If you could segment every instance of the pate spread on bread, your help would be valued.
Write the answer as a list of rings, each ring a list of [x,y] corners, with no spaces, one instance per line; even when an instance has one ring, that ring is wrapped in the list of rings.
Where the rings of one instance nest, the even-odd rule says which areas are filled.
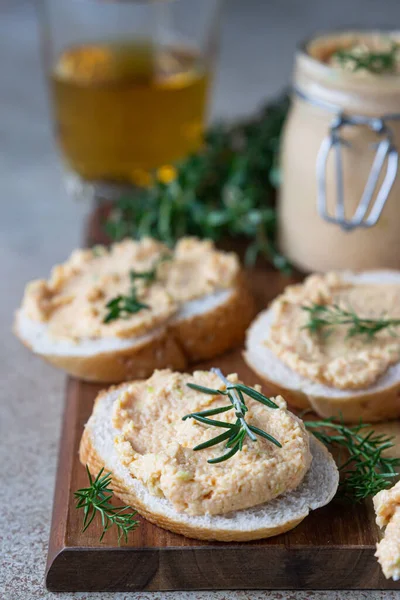
[[[122,433],[115,440],[116,450],[121,460],[133,476],[140,480],[155,495],[167,498],[178,512],[185,512],[192,515],[219,514],[250,507],[270,500],[299,486],[310,465],[309,436],[300,420],[286,409],[286,404],[282,398],[275,399],[279,409],[269,408],[251,399],[247,403],[246,420],[269,433],[279,440],[283,447],[277,447],[263,438],[252,444],[247,441],[235,458],[213,467],[206,460],[216,455],[215,446],[194,453],[192,448],[213,438],[215,433],[214,429],[192,419],[182,420],[183,415],[217,408],[227,404],[224,396],[203,394],[188,387],[188,383],[195,383],[208,388],[220,388],[221,384],[216,375],[208,371],[196,371],[193,376],[165,371],[156,371],[151,378],[143,382],[134,382],[120,395],[113,408],[113,426]],[[236,422],[235,410],[212,417],[230,423]],[[237,376],[233,375],[228,378],[233,383],[238,381]]]
[[[209,459],[221,452],[221,444],[196,451],[192,446],[204,443],[215,435],[215,430],[206,423],[183,419],[185,414],[200,410],[212,410],[220,406],[222,396],[189,389],[194,384],[224,391],[227,387],[210,371],[197,371],[192,375],[175,373],[165,370],[157,372],[147,381],[127,383],[101,393],[96,400],[92,415],[85,427],[80,446],[80,460],[94,474],[103,467],[112,473],[112,484],[115,494],[150,521],[169,530],[195,538],[226,541],[259,539],[284,532],[296,526],[310,511],[328,503],[337,491],[338,473],[334,460],[324,446],[306,431],[301,420],[287,410],[283,397],[275,399],[277,407],[273,409],[251,400],[247,401],[246,422],[278,438],[281,448],[264,439],[246,440],[241,450],[228,460],[215,464],[209,464]],[[212,416],[213,420],[233,422],[236,417],[234,411]],[[234,385],[239,381],[236,375],[229,375],[228,384]],[[218,433],[224,430],[217,426]]]
[[[217,251],[211,241],[183,237],[172,250],[160,242],[147,238],[140,241],[127,239],[108,248],[102,246],[73,252],[69,260],[54,267],[49,280],[37,280],[27,285],[21,308],[17,311],[14,328],[19,338],[36,353],[70,373],[87,380],[116,382],[150,375],[154,369],[164,367],[183,368],[191,362],[212,357],[240,343],[254,311],[254,305],[248,289],[236,254]]]
[[[343,272],[309,276],[304,283],[289,287],[273,303],[271,307],[258,315],[247,332],[246,350],[244,356],[250,367],[277,392],[282,393],[290,404],[299,408],[312,408],[322,417],[341,417],[347,422],[356,422],[361,418],[365,421],[378,421],[400,416],[400,337],[396,328],[386,327],[371,336],[361,334],[349,335],[354,319],[335,327],[329,326],[314,330],[308,326],[310,322],[310,307],[316,307],[318,318],[324,319],[328,313],[320,311],[333,310],[336,314],[350,313],[360,319],[398,319],[400,315],[400,273],[396,271],[369,271],[362,273]]]

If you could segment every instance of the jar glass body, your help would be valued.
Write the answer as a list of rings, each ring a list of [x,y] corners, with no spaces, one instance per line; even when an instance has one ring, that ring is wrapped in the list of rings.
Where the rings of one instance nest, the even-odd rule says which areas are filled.
[[[398,233],[400,222],[400,176],[396,177],[381,215],[376,225],[369,228],[359,227],[349,231],[343,230],[339,225],[325,221],[317,210],[317,160],[321,145],[328,135],[332,124],[337,115],[374,117],[378,118],[400,112],[400,75],[365,77],[358,77],[353,74],[340,71],[320,62],[302,49],[297,52],[294,77],[294,90],[291,107],[284,129],[281,150],[282,184],[279,201],[279,241],[281,249],[295,266],[305,271],[324,271],[336,269],[400,268],[400,237]],[[353,216],[360,202],[373,162],[379,137],[368,126],[354,125],[340,129],[345,214],[348,219]],[[325,183],[328,212],[335,215],[338,189],[337,165],[333,151],[326,162]],[[392,142],[395,148],[400,148],[400,120],[388,119],[387,123],[392,135]],[[382,184],[388,164],[384,164],[376,189]]]

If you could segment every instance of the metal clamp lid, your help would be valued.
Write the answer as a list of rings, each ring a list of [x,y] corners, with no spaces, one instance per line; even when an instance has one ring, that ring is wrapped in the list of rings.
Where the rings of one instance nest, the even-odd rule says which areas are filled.
[[[386,203],[391,189],[396,178],[398,167],[398,152],[393,142],[393,133],[386,121],[400,119],[400,113],[384,115],[378,118],[353,115],[347,115],[337,107],[317,101],[295,88],[295,93],[306,101],[336,113],[331,123],[328,134],[322,142],[317,158],[316,168],[317,188],[317,211],[325,221],[339,225],[344,231],[350,231],[358,227],[367,228],[374,226],[378,221]],[[343,177],[342,152],[342,146],[351,147],[350,142],[342,138],[340,134],[341,128],[349,126],[365,126],[383,138],[375,146],[376,152],[361,199],[352,217],[346,219]],[[326,178],[327,162],[331,151],[333,149],[335,158],[337,196],[334,214],[330,214],[327,207]],[[379,178],[384,168],[387,160],[386,172],[382,183],[376,194],[376,199],[373,201]]]

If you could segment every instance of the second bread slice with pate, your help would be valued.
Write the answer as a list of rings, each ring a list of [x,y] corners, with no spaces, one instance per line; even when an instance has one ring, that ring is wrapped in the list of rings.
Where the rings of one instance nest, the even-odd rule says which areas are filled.
[[[211,242],[187,238],[180,241],[173,251],[155,240],[146,239],[139,242],[128,240],[113,245],[109,251],[103,247],[75,252],[67,263],[55,267],[49,281],[39,280],[27,286],[24,302],[15,317],[14,330],[22,342],[38,355],[72,375],[86,380],[104,382],[116,382],[149,376],[154,369],[167,367],[182,369],[192,362],[210,358],[240,343],[254,312],[254,304],[236,255],[217,251]],[[141,303],[149,305],[133,314],[122,313],[120,318],[106,324],[107,303],[132,293],[128,285],[133,285]],[[136,275],[133,282],[129,282],[129,275],[133,268]],[[91,295],[91,300],[79,298],[82,294]],[[84,302],[86,312],[82,311],[79,302]],[[58,317],[58,331],[53,325]],[[60,326],[63,316],[67,324]]]
[[[361,419],[365,422],[374,422],[400,417],[400,362],[395,362],[372,384],[359,389],[341,389],[328,384],[310,379],[300,374],[279,358],[269,346],[268,341],[275,318],[275,304],[263,311],[257,316],[247,331],[244,358],[253,371],[275,392],[284,395],[290,405],[302,409],[310,408],[323,418],[332,417],[341,418],[346,422],[357,422]],[[370,271],[355,273],[345,271],[337,274],[346,282],[353,284],[379,285],[383,284],[400,286],[400,273],[396,271]],[[346,361],[347,356],[345,352],[342,359]],[[377,316],[382,316],[384,307]],[[365,339],[366,346],[368,350],[368,340]]]

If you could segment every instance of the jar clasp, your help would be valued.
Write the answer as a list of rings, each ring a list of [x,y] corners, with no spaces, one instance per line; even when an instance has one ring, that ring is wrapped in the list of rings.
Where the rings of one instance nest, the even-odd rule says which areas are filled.
[[[317,185],[317,208],[320,215],[325,221],[339,225],[344,231],[350,231],[358,227],[368,228],[373,226],[378,222],[396,177],[398,166],[398,152],[393,143],[393,133],[383,118],[372,118],[361,116],[348,116],[341,114],[334,117],[330,126],[329,133],[322,143],[318,154],[316,167]],[[376,152],[368,178],[359,204],[351,218],[346,218],[343,177],[342,152],[342,147],[350,144],[340,136],[340,129],[349,126],[366,126],[382,138],[376,145]],[[327,162],[332,149],[334,153],[336,180],[336,204],[334,214],[330,214],[327,207],[326,176]],[[373,199],[379,178],[385,165],[387,161],[386,171],[383,181],[376,194],[375,202]]]

